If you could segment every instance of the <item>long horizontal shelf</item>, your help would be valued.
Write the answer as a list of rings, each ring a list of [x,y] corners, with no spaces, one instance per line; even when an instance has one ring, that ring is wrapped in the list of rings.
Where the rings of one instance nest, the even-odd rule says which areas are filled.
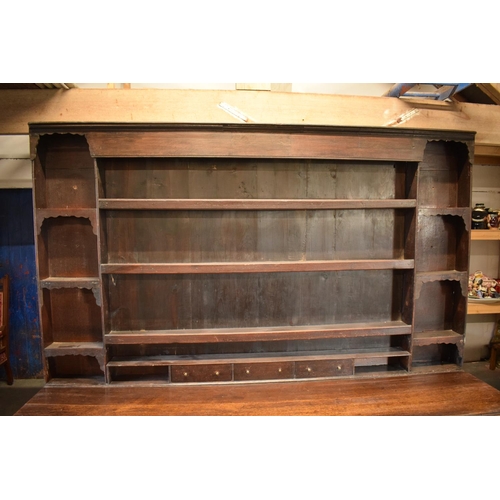
[[[441,330],[439,331],[430,331],[414,333],[413,338],[413,342],[414,346],[420,346],[438,344],[458,344],[464,342],[464,336],[457,333],[451,330]]]
[[[101,273],[106,274],[210,274],[233,273],[262,273],[285,272],[316,272],[331,271],[364,270],[409,269],[414,269],[414,259],[375,259],[373,260],[348,260],[326,261],[277,261],[255,262],[225,262],[203,263],[174,263],[164,264],[160,263],[154,264],[139,263],[121,264],[101,264]]]
[[[493,240],[500,241],[500,230],[490,229],[492,230],[486,229],[488,230],[472,230],[471,233],[471,238],[472,240],[481,241],[491,241]]]
[[[103,355],[104,345],[102,342],[54,342],[44,349],[45,356],[50,357],[70,355],[75,355],[98,356]]]
[[[367,349],[362,349],[339,351],[311,351],[303,352],[257,353],[192,356],[152,356],[124,357],[114,358],[107,363],[107,367],[156,366],[183,365],[192,365],[212,363],[230,364],[237,363],[260,362],[301,361],[347,359],[358,359],[400,357],[408,357],[410,353],[399,348],[389,348],[381,350]]]
[[[90,289],[99,286],[99,277],[48,277],[50,278],[41,279],[40,284],[41,288],[49,289],[66,288],[86,288]]]
[[[113,331],[105,335],[105,344],[154,344],[177,343],[201,343],[253,341],[296,340],[305,339],[365,337],[396,335],[411,335],[411,326],[400,321],[391,322],[358,323],[331,325],[288,326],[272,327],[240,328],[207,329],[132,331]]]
[[[496,301],[492,301],[492,303],[482,302],[477,302],[474,300],[468,300],[467,313],[471,315],[480,314],[500,314],[500,303]]]
[[[313,210],[332,209],[391,209],[416,208],[416,199],[99,199],[99,209],[131,209],[154,210],[300,210],[309,209]]]

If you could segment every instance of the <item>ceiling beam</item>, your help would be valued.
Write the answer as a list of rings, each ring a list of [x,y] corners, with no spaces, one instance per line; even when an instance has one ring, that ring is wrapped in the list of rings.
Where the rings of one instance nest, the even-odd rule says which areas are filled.
[[[104,122],[145,123],[235,123],[240,121],[220,108],[220,103],[226,103],[241,111],[255,123],[278,124],[359,126],[380,126],[410,128],[476,131],[476,144],[500,147],[500,106],[466,103],[407,100],[381,97],[370,97],[284,92],[248,92],[217,90],[115,89],[112,93],[105,89],[74,89],[66,90],[0,90],[0,134],[28,134],[28,122]]]
[[[486,94],[491,100],[495,102],[496,105],[500,104],[500,84],[496,83],[480,83],[476,84],[478,88]]]

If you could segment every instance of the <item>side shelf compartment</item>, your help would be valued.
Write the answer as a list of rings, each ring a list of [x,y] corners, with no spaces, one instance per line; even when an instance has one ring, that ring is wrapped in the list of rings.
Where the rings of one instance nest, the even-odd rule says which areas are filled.
[[[106,352],[102,335],[102,299],[100,277],[97,204],[96,197],[95,163],[91,156],[86,138],[82,135],[56,133],[34,137],[34,148],[36,153],[33,164],[34,171],[35,227],[39,289],[39,303],[42,327],[43,351],[46,368],[46,380],[58,383],[104,383]]]
[[[444,368],[456,369],[462,367],[465,329],[465,320],[467,301],[467,290],[466,283],[464,288],[464,278],[460,280],[440,280],[423,283],[419,296],[416,300],[412,367],[416,368],[424,366],[440,366]]]
[[[99,273],[98,262],[97,237],[93,231],[90,219],[71,216],[69,217],[57,217],[45,219],[37,239],[39,270],[40,279],[57,278],[74,278],[97,277]]]
[[[32,136],[36,141],[34,148],[34,177],[35,189],[34,196],[36,209],[88,209],[96,207],[94,161],[90,154],[89,148],[86,138],[82,135],[76,135],[65,133],[59,134],[53,134]]]
[[[419,195],[416,236],[414,305],[411,373],[458,370],[462,368],[467,306],[467,295],[471,224],[470,193],[470,153],[464,143],[451,141],[434,141],[427,144],[418,173],[418,189]]]
[[[104,383],[105,363],[105,349],[102,336],[102,324],[99,281],[97,278],[91,279],[63,278],[41,280],[42,292],[40,298],[40,303],[44,349],[44,355],[47,365],[47,380],[73,378],[92,378],[99,377]]]
[[[413,344],[413,355],[412,368],[414,372],[423,371],[453,371],[458,369],[462,366],[464,345],[464,335],[457,333],[452,330],[441,330],[439,331],[427,331],[415,334]]]

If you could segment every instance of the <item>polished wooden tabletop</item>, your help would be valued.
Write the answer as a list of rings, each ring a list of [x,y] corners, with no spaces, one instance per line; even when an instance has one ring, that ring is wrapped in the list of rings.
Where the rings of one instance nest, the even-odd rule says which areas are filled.
[[[500,414],[500,391],[465,372],[456,372],[369,379],[322,380],[318,381],[229,385],[158,386],[154,387],[113,385],[81,386],[60,386],[48,384],[24,406],[17,412],[17,416],[56,416],[60,415],[103,416],[190,416],[353,416],[398,415],[405,416],[496,415]]]

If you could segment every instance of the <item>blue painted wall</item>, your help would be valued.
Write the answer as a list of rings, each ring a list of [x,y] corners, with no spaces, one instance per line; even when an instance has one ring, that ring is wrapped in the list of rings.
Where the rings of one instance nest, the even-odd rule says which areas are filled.
[[[0,277],[6,274],[10,277],[11,286],[10,293],[10,360],[15,378],[43,378],[43,368],[41,354],[41,338],[38,308],[33,221],[32,189],[0,189]],[[5,370],[0,366],[0,379],[5,380]]]

